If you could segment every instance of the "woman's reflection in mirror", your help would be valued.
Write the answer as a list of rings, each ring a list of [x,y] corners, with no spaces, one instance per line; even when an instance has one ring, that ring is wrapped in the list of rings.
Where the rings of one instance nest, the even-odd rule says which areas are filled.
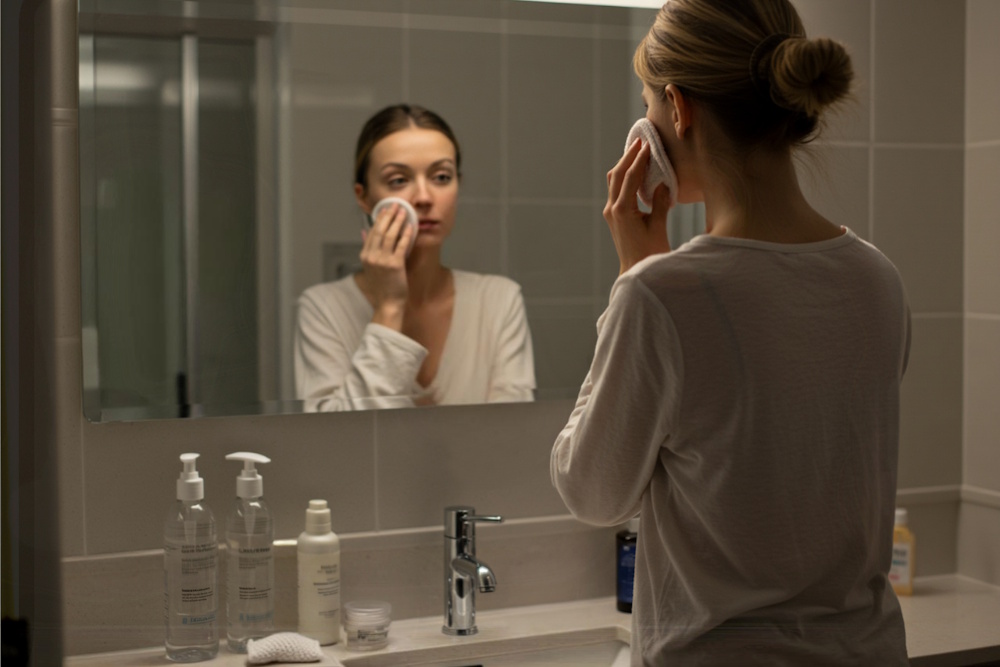
[[[361,271],[343,279],[308,287],[298,299],[294,365],[297,397],[305,402],[306,411],[323,411],[532,400],[535,387],[532,343],[520,286],[506,277],[474,273],[446,267],[441,263],[441,248],[454,228],[461,175],[461,150],[453,131],[440,115],[416,105],[400,104],[382,109],[366,121],[356,145],[354,193],[359,206],[367,217],[385,197],[403,198],[417,212],[417,229],[406,223],[406,211],[396,203],[381,210],[362,233]]]

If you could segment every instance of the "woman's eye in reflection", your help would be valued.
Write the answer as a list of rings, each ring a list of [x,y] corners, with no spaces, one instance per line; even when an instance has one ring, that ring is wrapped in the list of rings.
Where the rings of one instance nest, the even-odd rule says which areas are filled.
[[[407,179],[402,176],[397,176],[391,178],[386,181],[387,185],[392,188],[398,188],[402,187],[407,183]]]
[[[436,174],[432,177],[434,181],[439,184],[444,185],[451,183],[454,178],[453,174],[449,172],[443,172]]]

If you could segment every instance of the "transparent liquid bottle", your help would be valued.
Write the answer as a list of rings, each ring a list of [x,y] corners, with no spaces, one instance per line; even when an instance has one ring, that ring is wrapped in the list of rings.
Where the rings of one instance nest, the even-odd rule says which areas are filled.
[[[270,511],[263,498],[262,477],[256,472],[255,464],[269,462],[268,457],[248,452],[237,452],[226,456],[227,460],[241,460],[245,466],[237,480],[237,496],[227,517],[226,530],[227,560],[227,643],[230,651],[245,654],[248,640],[262,638],[274,632],[274,588],[273,526]]]
[[[164,539],[166,655],[173,662],[194,662],[212,659],[218,654],[219,636],[217,621],[218,601],[218,571],[219,551],[215,519],[210,509],[203,503],[204,485],[195,467],[198,454],[187,453],[179,456],[185,467],[177,482],[177,500],[167,515],[164,528]]]

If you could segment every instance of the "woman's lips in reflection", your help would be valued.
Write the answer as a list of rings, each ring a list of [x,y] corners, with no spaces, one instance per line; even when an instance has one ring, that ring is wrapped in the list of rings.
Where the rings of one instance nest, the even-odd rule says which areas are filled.
[[[418,227],[421,232],[429,230],[436,228],[439,224],[437,220],[422,218],[418,220]]]

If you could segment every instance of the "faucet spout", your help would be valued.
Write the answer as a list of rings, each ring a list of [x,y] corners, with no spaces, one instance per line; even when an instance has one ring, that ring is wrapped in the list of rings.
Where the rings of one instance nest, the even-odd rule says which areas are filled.
[[[468,586],[475,585],[479,591],[484,593],[493,592],[496,587],[496,580],[494,572],[487,564],[465,555],[460,555],[452,561],[451,566],[455,576],[462,577],[466,580]]]

